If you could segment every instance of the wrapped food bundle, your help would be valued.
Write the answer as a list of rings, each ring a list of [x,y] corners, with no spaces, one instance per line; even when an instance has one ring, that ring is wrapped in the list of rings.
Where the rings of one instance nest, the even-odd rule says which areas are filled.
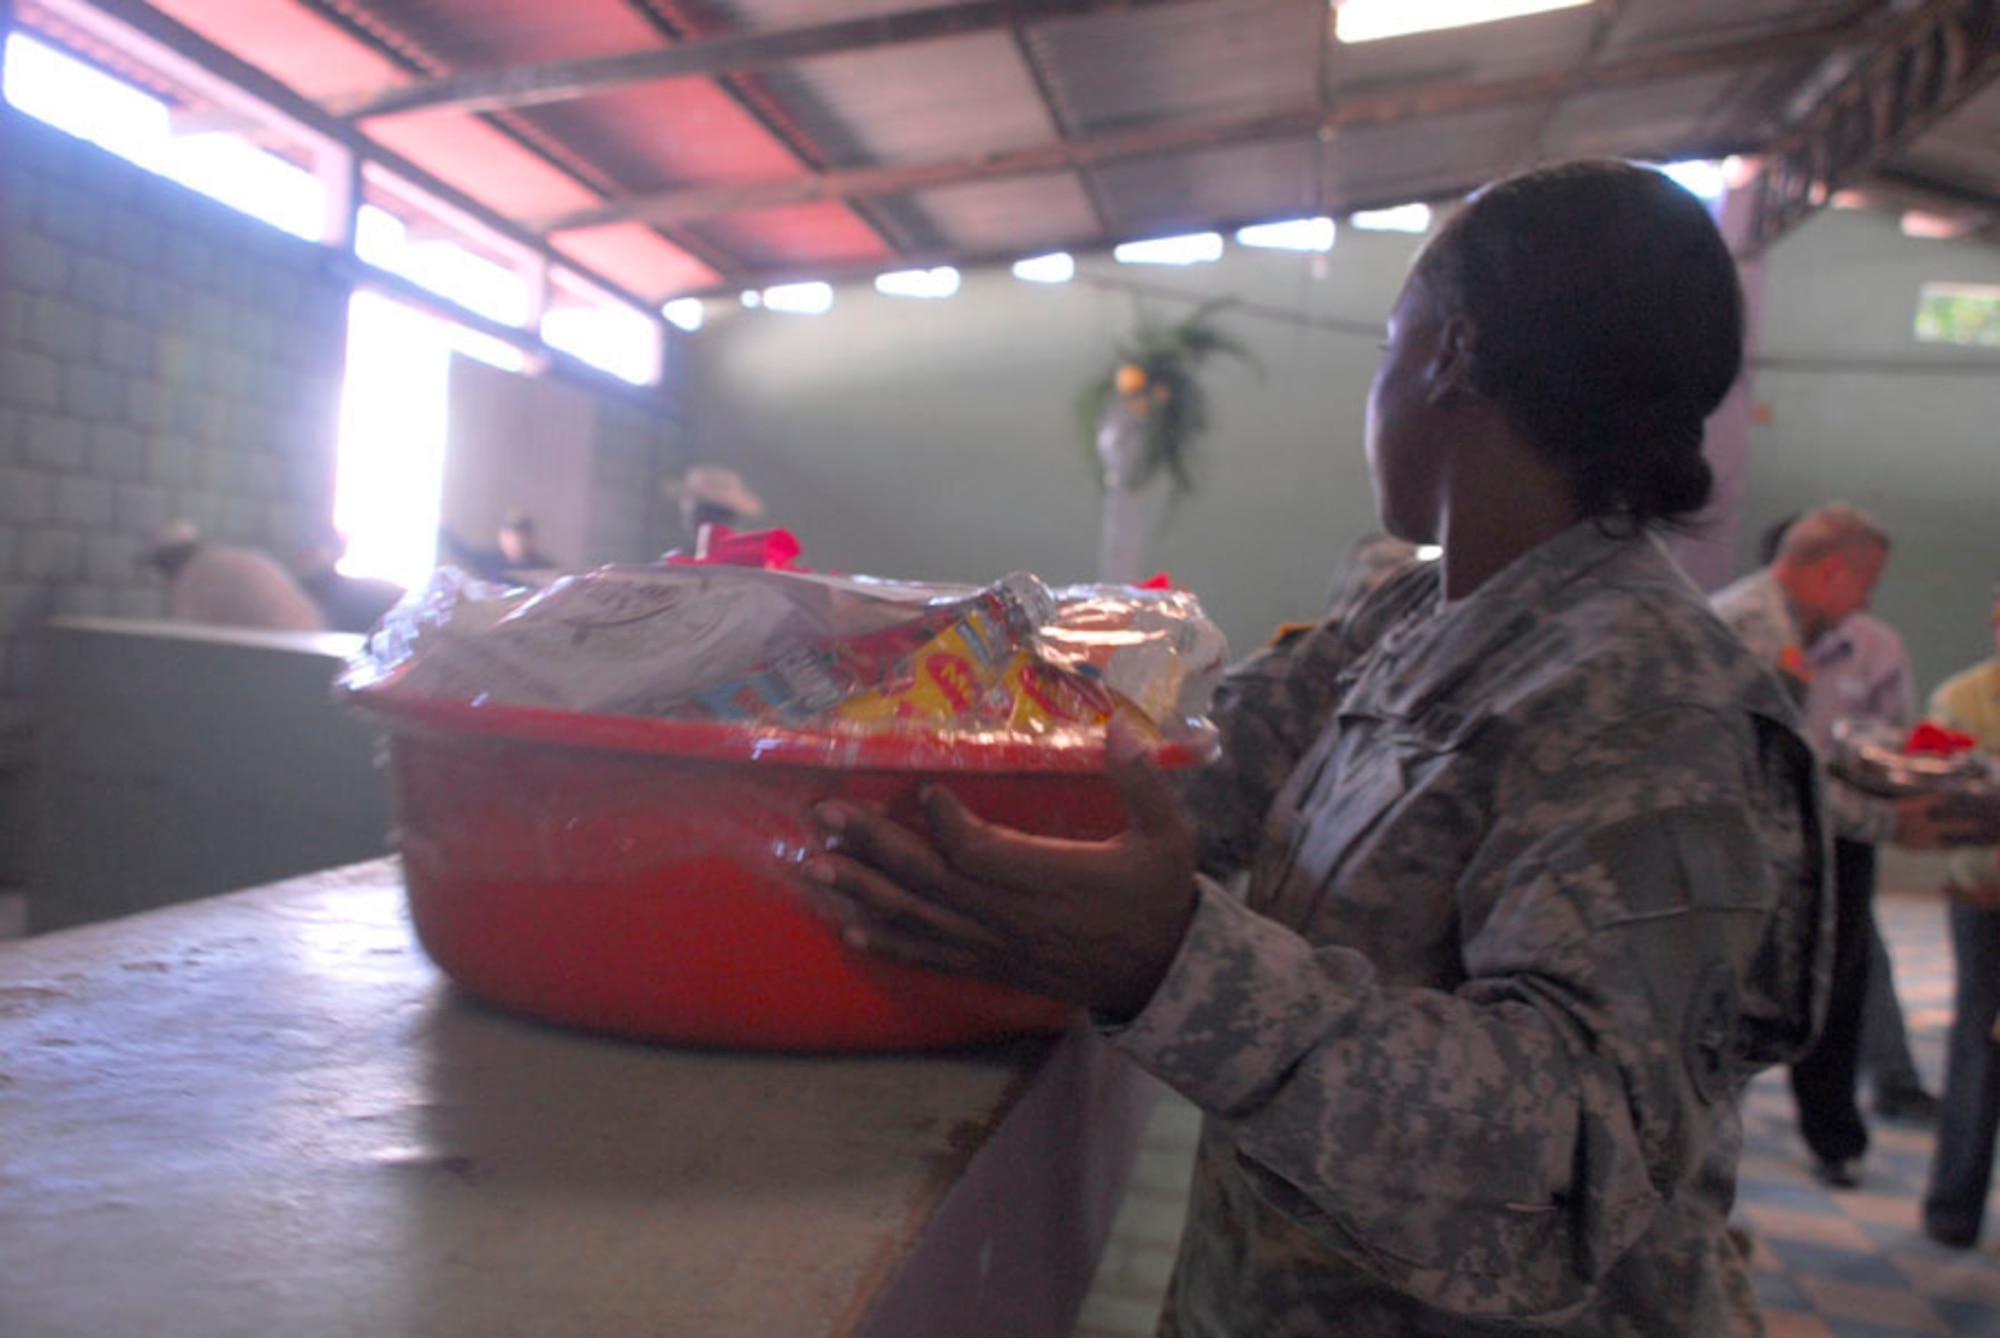
[[[1926,721],[1907,731],[1884,721],[1862,717],[1845,717],[1833,723],[1833,751],[1828,763],[1833,773],[1867,792],[1887,797],[1968,790],[2000,785],[2000,767],[1974,747],[1974,740]]]
[[[922,823],[925,787],[942,782],[985,819],[1058,840],[1105,840],[1124,830],[1128,815],[1104,763],[1107,717],[1137,707],[1157,723],[1151,756],[1169,772],[1206,765],[1217,746],[1204,715],[1227,649],[1189,594],[1111,586],[1053,590],[1029,574],[978,587],[827,576],[790,568],[694,562],[612,567],[562,576],[538,590],[502,589],[444,570],[387,616],[340,684],[349,703],[382,732],[412,926],[425,950],[458,985],[487,1002],[550,1021],[636,1038],[761,1049],[840,1051],[934,1048],[1065,1029],[1072,1005],[859,952],[797,896],[796,865],[816,839],[813,809],[830,798],[868,805],[913,828]]]
[[[347,684],[437,699],[553,708],[588,713],[848,730],[921,726],[934,731],[1049,736],[1099,727],[1120,709],[1134,709],[1168,733],[1182,732],[1203,715],[1228,657],[1225,640],[1188,592],[1091,585],[1052,590],[1036,576],[1017,572],[985,588],[749,567],[663,564],[607,567],[567,576],[535,591],[488,586],[447,568],[390,614],[346,675]]]

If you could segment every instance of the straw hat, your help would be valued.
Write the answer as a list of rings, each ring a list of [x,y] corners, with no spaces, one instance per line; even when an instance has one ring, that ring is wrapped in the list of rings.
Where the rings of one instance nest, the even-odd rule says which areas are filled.
[[[764,504],[748,487],[737,472],[725,467],[705,464],[691,467],[682,479],[666,481],[665,488],[667,495],[675,499],[721,508],[743,517],[756,517],[763,514]]]

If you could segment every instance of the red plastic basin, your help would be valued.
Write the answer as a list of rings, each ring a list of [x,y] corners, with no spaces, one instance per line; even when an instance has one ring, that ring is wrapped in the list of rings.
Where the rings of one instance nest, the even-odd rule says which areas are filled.
[[[385,727],[410,911],[421,945],[446,974],[471,994],[510,1010],[592,1030],[648,1039],[740,1048],[824,1051],[927,1049],[1062,1029],[1074,1011],[1069,1005],[880,960],[847,948],[833,929],[807,911],[779,870],[779,856],[813,841],[810,806],[832,796],[882,804],[898,819],[918,826],[916,791],[925,779],[941,780],[984,817],[1048,835],[1101,839],[1123,828],[1122,808],[1102,771],[1101,747],[1047,748],[1024,742],[900,733],[836,735],[427,700],[359,688],[347,700]],[[1199,747],[1170,743],[1158,755],[1166,766],[1196,765],[1206,757]]]

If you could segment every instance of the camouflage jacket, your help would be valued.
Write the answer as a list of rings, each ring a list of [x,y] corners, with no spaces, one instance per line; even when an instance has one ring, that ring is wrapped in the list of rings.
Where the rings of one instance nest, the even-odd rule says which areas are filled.
[[[1655,539],[1608,537],[1586,523],[1525,555],[1468,598],[1441,608],[1435,564],[1412,565],[1351,610],[1233,670],[1217,705],[1225,758],[1189,785],[1206,867],[1195,919],[1168,975],[1142,1014],[1108,1034],[1206,1112],[1188,1219],[1161,1332],[1190,1338],[1457,1334],[1704,1335],[1761,1331],[1742,1266],[1722,1232],[1734,1189],[1740,1091],[1754,1071],[1802,1052],[1824,1009],[1830,924],[1815,767],[1781,689],[1716,618]],[[1242,900],[1213,879],[1248,869]]]
[[[1761,569],[1714,593],[1712,603],[1718,614],[1747,645],[1756,659],[1776,671],[1790,652],[1802,664],[1809,664],[1809,649],[1804,645],[1802,631],[1783,589],[1768,569]],[[1825,793],[1829,827],[1841,838],[1865,844],[1879,844],[1889,840],[1895,827],[1895,805],[1828,774]],[[1814,713],[1814,694],[1825,694],[1830,687],[1815,674],[1812,681],[1786,680],[1797,685],[1802,711]],[[1810,729],[1806,733],[1824,761],[1829,738],[1813,738]],[[1829,708],[1821,708],[1819,714],[1832,714]]]

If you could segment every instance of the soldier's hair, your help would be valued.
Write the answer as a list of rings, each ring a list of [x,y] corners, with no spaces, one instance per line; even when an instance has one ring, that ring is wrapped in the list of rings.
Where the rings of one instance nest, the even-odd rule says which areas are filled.
[[[1649,167],[1617,160],[1586,160],[1533,170],[1495,183],[1472,196],[1442,227],[1416,260],[1412,276],[1437,317],[1464,316],[1472,326],[1469,369],[1472,388],[1500,405],[1517,428],[1569,478],[1584,514],[1685,528],[1709,498],[1714,479],[1702,452],[1704,421],[1726,395],[1740,371],[1743,349],[1743,300],[1734,262],[1704,204],[1670,178]]]
[[[1787,528],[1778,546],[1778,557],[1788,565],[1809,566],[1837,553],[1843,554],[1862,549],[1888,550],[1891,542],[1886,530],[1867,513],[1849,504],[1836,502],[1825,505],[1808,512]]]

